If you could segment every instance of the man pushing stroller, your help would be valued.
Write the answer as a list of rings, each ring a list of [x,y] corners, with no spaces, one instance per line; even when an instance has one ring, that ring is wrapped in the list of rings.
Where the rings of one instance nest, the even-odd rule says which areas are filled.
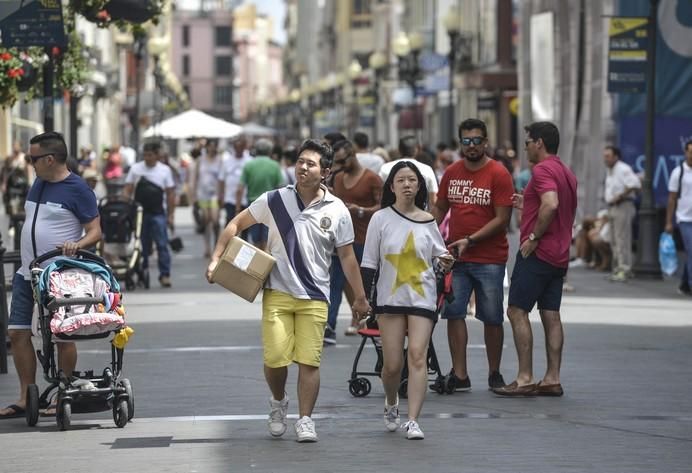
[[[30,278],[29,265],[37,256],[60,247],[65,256],[74,256],[78,250],[92,247],[102,238],[96,197],[83,179],[69,171],[67,167],[67,148],[62,134],[54,132],[47,132],[33,137],[30,141],[30,160],[37,176],[30,190],[25,203],[26,222],[22,230],[20,250],[22,265],[12,279],[12,298],[8,328],[16,370],[20,381],[20,395],[18,400],[0,411],[0,419],[25,416],[27,386],[35,383],[36,359],[31,339],[31,331],[34,302]],[[74,343],[58,343],[58,367],[64,372],[70,374],[74,371],[77,359],[77,351]]]

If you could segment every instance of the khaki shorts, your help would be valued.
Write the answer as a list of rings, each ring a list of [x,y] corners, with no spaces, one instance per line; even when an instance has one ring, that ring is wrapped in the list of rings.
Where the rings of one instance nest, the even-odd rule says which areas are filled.
[[[328,304],[324,301],[298,299],[284,292],[266,289],[263,295],[262,333],[264,352],[264,364],[272,369],[287,366],[294,362],[311,366],[319,367],[322,355],[324,331],[327,319]]]

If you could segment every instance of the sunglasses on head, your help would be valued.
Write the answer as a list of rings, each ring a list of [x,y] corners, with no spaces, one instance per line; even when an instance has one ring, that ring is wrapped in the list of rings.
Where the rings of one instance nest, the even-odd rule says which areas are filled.
[[[465,137],[461,139],[461,144],[465,146],[468,146],[472,144],[472,143],[477,146],[482,144],[485,140],[485,137],[477,136],[473,137]]]

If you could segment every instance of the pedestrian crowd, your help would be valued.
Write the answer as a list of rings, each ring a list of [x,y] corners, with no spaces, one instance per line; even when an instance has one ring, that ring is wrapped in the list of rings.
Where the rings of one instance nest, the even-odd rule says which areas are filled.
[[[610,280],[625,283],[632,275],[632,228],[641,181],[614,146],[605,147],[604,210],[574,226],[577,207],[577,179],[559,157],[560,134],[554,123],[536,122],[525,127],[526,170],[511,147],[492,148],[484,121],[468,118],[457,126],[458,143],[437,145],[435,152],[429,151],[413,136],[402,136],[395,150],[371,145],[367,134],[358,132],[350,139],[338,132],[281,147],[264,137],[251,143],[246,135],[234,138],[226,151],[215,138],[196,140],[188,154],[172,160],[159,140],[145,142],[141,162],[134,159],[130,150],[117,146],[105,149],[101,166],[88,146],[71,166],[62,135],[50,132],[32,138],[28,155],[17,146],[2,168],[3,197],[21,174],[27,191],[21,206],[31,224],[23,227],[21,240],[22,268],[14,275],[9,330],[20,387],[19,400],[0,411],[0,419],[23,416],[26,405],[26,386],[35,382],[36,361],[30,338],[33,301],[27,266],[42,250],[59,246],[67,256],[96,245],[102,237],[95,188],[103,180],[108,190],[121,189],[123,197],[135,200],[142,209],[142,267],[146,269],[155,251],[161,287],[172,287],[170,244],[176,206],[191,204],[203,242],[209,280],[230,240],[238,235],[271,254],[277,262],[265,284],[262,301],[263,372],[270,392],[268,426],[271,435],[278,438],[286,432],[289,401],[286,386],[289,364],[298,364],[298,419],[294,427],[299,442],[318,441],[313,414],[320,388],[320,365],[324,347],[336,344],[338,314],[345,293],[351,319],[343,335],[355,336],[366,321],[378,327],[383,359],[380,373],[385,393],[383,420],[388,432],[403,427],[409,440],[425,438],[419,419],[428,385],[428,346],[438,316],[446,321],[451,366],[443,381],[449,391],[471,391],[467,361],[468,333],[466,318],[472,315],[484,324],[488,389],[502,397],[563,396],[560,372],[564,335],[559,311],[568,267],[582,264],[611,273]],[[671,174],[665,231],[678,235],[688,255],[679,291],[689,294],[692,267],[692,141],[685,145],[685,160]],[[537,306],[545,333],[547,370],[539,379],[533,373],[533,337],[528,315]],[[510,323],[518,360],[518,372],[508,384],[501,372],[505,312]],[[60,344],[58,364],[66,373],[74,369],[78,353],[73,344]],[[408,420],[402,424],[399,409],[399,388],[404,365],[407,370]],[[509,244],[507,234],[516,225],[520,243],[512,275],[508,275]],[[452,299],[438,309],[439,277],[450,273]],[[57,203],[62,213],[57,220],[46,213]],[[17,203],[6,197],[6,212],[17,212]],[[504,294],[509,282],[508,303],[504,308]],[[569,262],[574,247],[577,258]]]

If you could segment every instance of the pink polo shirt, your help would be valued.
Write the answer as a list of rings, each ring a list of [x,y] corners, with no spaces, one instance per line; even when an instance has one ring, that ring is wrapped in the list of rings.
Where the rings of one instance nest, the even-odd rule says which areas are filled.
[[[541,195],[550,191],[557,192],[559,204],[553,219],[545,232],[540,238],[535,254],[539,259],[557,267],[567,268],[569,260],[569,253],[572,237],[572,232],[577,206],[577,183],[576,178],[570,169],[555,154],[534,166],[531,178],[524,192],[523,214],[520,229],[520,241],[524,242],[535,227],[541,202]]]

